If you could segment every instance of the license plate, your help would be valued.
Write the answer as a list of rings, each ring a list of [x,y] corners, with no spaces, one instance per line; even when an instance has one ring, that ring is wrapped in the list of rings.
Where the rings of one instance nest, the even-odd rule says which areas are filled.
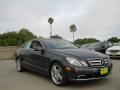
[[[103,67],[105,68],[100,68],[100,75],[108,74],[108,67]]]

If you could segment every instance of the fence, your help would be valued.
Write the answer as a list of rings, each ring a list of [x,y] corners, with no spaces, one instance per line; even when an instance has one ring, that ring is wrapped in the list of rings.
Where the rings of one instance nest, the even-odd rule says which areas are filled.
[[[17,48],[17,46],[3,46],[1,47],[0,48],[0,60],[10,59],[14,59],[15,57],[15,52]]]

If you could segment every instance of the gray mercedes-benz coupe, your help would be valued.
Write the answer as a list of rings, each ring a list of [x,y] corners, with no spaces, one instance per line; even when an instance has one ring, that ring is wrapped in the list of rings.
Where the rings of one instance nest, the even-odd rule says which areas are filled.
[[[40,73],[45,74],[51,77],[51,79],[55,85],[59,86],[63,86],[67,81],[75,80],[73,81],[85,80],[89,80],[106,78],[111,72],[112,70],[112,63],[109,57],[108,56],[98,52],[90,50],[82,49],[79,48],[69,42],[65,40],[59,39],[54,39],[50,38],[52,39],[39,39],[31,40],[27,42],[21,46],[16,50],[16,68],[19,73],[25,69],[27,69]]]

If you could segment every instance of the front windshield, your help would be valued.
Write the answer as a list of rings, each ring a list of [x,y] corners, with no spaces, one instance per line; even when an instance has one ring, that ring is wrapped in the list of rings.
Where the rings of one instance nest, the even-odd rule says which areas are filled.
[[[44,40],[44,42],[49,49],[74,49],[79,48],[69,42],[65,40],[57,39],[50,39],[48,40]]]

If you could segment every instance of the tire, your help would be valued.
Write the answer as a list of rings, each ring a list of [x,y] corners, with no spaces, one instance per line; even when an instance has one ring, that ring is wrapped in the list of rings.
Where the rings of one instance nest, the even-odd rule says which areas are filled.
[[[22,72],[23,70],[22,63],[21,65],[21,60],[22,59],[18,58],[16,60],[16,69],[18,72]]]
[[[66,81],[65,75],[63,67],[60,63],[57,62],[53,64],[51,68],[50,73],[51,79],[54,84],[58,86],[62,86],[65,85]]]

